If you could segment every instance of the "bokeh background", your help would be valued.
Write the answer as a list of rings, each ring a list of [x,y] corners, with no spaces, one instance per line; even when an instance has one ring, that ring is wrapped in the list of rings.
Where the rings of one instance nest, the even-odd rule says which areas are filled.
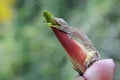
[[[120,25],[120,0],[0,0],[0,80],[74,80],[74,78],[77,73],[72,69],[72,65],[66,53],[62,47],[49,27],[46,26],[44,21],[43,12],[46,9],[53,13],[56,17],[60,17],[64,19],[72,26],[78,27],[85,33],[86,33],[94,44],[97,49],[100,53],[102,58],[113,58],[117,66],[116,69],[114,80],[120,80]]]

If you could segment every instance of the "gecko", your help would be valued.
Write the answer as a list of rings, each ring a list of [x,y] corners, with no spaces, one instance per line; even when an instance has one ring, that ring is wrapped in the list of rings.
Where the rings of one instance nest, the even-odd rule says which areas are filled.
[[[61,26],[57,27],[57,28],[62,31],[66,33],[67,33],[69,39],[73,38],[71,37],[76,37],[83,41],[83,45],[86,49],[87,51],[92,52],[88,54],[85,65],[86,65],[86,69],[87,68],[93,64],[95,62],[100,59],[100,56],[98,52],[95,48],[93,44],[87,36],[78,28],[69,26],[66,21],[61,18],[58,18],[54,17],[54,20]]]

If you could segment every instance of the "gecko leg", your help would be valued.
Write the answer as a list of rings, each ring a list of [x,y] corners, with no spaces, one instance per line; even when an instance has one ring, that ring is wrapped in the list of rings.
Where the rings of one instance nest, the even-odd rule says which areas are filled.
[[[61,25],[61,27],[60,25],[58,29],[66,33],[67,33],[67,35],[70,41],[70,39],[72,39],[74,32],[67,26],[69,25]]]
[[[72,32],[71,32],[67,34],[67,35],[70,41],[71,38],[72,40],[73,34]]]

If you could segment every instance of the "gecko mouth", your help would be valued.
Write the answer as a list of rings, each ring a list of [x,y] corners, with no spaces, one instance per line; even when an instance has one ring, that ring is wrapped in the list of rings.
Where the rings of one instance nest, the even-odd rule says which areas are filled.
[[[81,45],[80,43],[73,39],[69,39],[69,38],[66,32],[64,32],[54,27],[51,27],[56,36],[65,50],[68,54],[68,55],[70,58],[72,63],[77,71],[80,72],[84,73],[86,69],[85,64],[84,63],[87,55],[85,51]]]

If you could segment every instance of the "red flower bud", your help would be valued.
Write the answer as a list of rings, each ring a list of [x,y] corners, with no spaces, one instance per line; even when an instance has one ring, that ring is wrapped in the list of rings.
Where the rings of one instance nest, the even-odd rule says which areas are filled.
[[[81,70],[82,73],[84,73],[86,69],[85,66],[84,62],[86,58],[87,54],[81,44],[79,44],[76,40],[72,39],[69,39],[66,33],[61,31],[54,27],[51,27],[56,36],[64,48],[67,52],[72,62],[72,63],[75,67],[76,68],[80,70]]]

